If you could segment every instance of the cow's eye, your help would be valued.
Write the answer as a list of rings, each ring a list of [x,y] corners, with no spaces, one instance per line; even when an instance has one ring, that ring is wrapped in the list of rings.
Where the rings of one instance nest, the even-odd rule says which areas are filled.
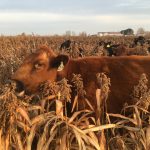
[[[40,63],[36,63],[34,66],[34,68],[38,70],[43,68],[44,66],[44,64]]]

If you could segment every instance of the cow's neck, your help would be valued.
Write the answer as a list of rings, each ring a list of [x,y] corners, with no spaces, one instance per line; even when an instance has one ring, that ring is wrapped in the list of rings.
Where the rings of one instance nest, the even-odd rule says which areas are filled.
[[[57,71],[57,76],[56,81],[59,81],[65,78],[68,79],[67,75],[68,77],[67,73],[68,75],[68,71],[70,64],[70,60],[65,66],[63,70],[61,71]]]
[[[58,71],[56,81],[59,81],[65,78],[66,78],[66,73],[63,71],[59,72]]]
[[[79,67],[74,59],[70,59],[68,63],[66,65],[64,69],[65,70],[63,70],[59,72],[58,70],[57,75],[57,79],[55,80],[59,81],[65,78],[68,80],[71,80],[72,78],[72,74],[75,73],[75,75],[78,71]]]

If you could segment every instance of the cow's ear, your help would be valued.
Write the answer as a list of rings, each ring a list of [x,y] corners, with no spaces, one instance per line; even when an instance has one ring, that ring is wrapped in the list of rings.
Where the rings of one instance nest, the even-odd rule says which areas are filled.
[[[59,55],[53,59],[52,62],[52,67],[55,68],[53,67],[57,68],[57,71],[62,71],[67,63],[68,63],[69,59],[70,58],[66,55]]]

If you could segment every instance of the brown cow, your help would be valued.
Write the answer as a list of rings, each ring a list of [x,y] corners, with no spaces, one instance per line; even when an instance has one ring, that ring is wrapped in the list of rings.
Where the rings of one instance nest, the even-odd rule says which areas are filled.
[[[105,57],[88,57],[77,59],[69,59],[69,57],[65,55],[56,55],[53,51],[46,47],[42,47],[28,57],[25,60],[18,70],[16,71],[12,77],[13,80],[17,81],[22,84],[26,92],[36,93],[41,82],[48,80],[53,81],[57,81],[65,77],[70,81],[72,78],[73,73],[76,74],[81,74],[86,92],[86,96],[93,106],[96,108],[96,103],[95,92],[97,88],[96,79],[96,74],[100,72],[106,73],[111,80],[110,94],[107,102],[108,112],[119,113],[123,106],[125,102],[132,104],[131,97],[131,92],[133,91],[133,87],[137,84],[141,74],[145,73],[150,77],[150,57],[146,56],[135,56]],[[64,68],[60,67],[64,65]]]

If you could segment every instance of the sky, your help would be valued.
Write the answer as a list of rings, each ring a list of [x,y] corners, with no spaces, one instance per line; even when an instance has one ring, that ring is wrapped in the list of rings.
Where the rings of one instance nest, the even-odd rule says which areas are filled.
[[[15,35],[23,33],[30,34],[34,33],[40,35],[52,35],[57,34],[62,35],[66,33],[66,31],[70,31],[74,32],[78,34],[82,32],[86,32],[88,34],[97,34],[97,32],[103,32],[112,31],[117,32],[128,28],[132,28],[136,32],[138,28],[142,28],[141,27],[147,31],[150,31],[150,0],[1,0],[0,5],[0,34],[7,35]]]

